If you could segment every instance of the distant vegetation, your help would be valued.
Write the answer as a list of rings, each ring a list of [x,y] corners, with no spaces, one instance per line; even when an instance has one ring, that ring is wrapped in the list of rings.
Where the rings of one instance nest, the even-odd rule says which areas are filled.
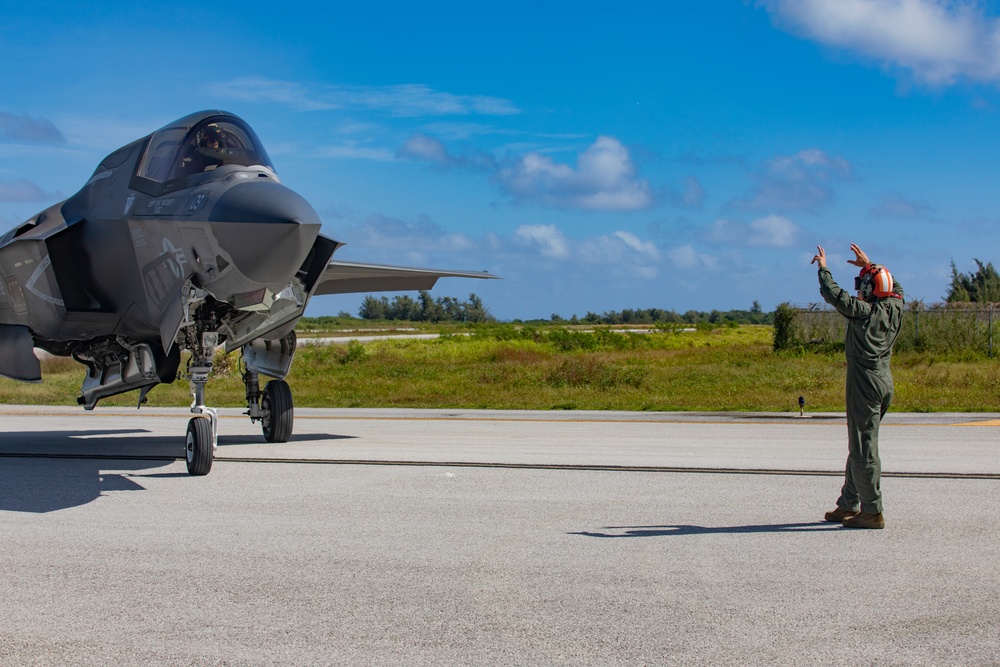
[[[426,290],[421,290],[416,300],[407,295],[394,297],[391,301],[386,297],[366,296],[359,310],[358,318],[366,320],[388,320],[418,322],[474,322],[479,323],[496,321],[484,304],[481,298],[474,293],[465,301],[450,297],[440,297],[436,299]]]
[[[365,296],[356,319],[371,321],[424,323],[496,323],[496,319],[478,296],[472,293],[467,301],[451,297],[434,298],[428,291],[420,291],[416,299],[409,296],[396,296],[391,300],[387,297]],[[601,314],[588,312],[582,318],[575,314],[567,319],[555,312],[549,319],[529,320],[529,324],[584,325],[630,325],[773,324],[774,313],[764,312],[756,300],[749,310],[709,311],[689,310],[681,314],[673,310],[655,308],[606,311]],[[299,330],[314,331],[344,323],[354,317],[349,313],[341,312],[335,317],[304,318],[300,321]],[[523,324],[524,320],[516,319],[512,323]]]
[[[960,303],[967,302],[983,304],[1000,302],[1000,276],[991,263],[983,264],[980,260],[975,259],[978,268],[976,272],[967,275],[958,271],[953,260],[951,264],[952,272],[952,279],[946,299],[947,303]]]
[[[419,407],[436,408],[796,411],[802,395],[809,411],[844,411],[843,318],[828,308],[781,305],[768,314],[755,302],[749,310],[675,312],[662,309],[631,309],[564,318],[555,313],[549,319],[498,323],[476,294],[464,300],[421,293],[417,298],[367,297],[361,313],[301,319],[298,332],[352,335],[360,327],[394,333],[403,328],[437,332],[441,337],[432,340],[394,339],[338,344],[305,344],[299,349],[289,377],[298,407]],[[959,303],[929,305],[909,300],[893,363],[896,392],[893,409],[903,411],[1000,411],[1000,354],[1000,322],[995,323],[993,305],[974,300],[993,293],[993,266],[976,262],[980,270],[966,277],[956,271],[953,289]],[[43,383],[26,385],[0,377],[0,399],[7,403],[74,404],[85,368],[68,358],[43,359]],[[244,401],[238,353],[224,356],[219,350],[209,393],[212,406],[242,406]],[[151,406],[186,406],[191,403],[187,381],[157,387],[148,397]],[[106,400],[102,405],[136,405],[134,392]],[[961,304],[962,288],[970,301]]]
[[[713,310],[709,312],[690,310],[680,314],[675,311],[656,308],[646,309],[627,309],[620,311],[607,311],[599,315],[590,311],[582,318],[578,318],[575,314],[567,320],[556,314],[551,315],[550,321],[554,323],[579,324],[700,324],[772,324],[774,315],[763,311],[758,302],[754,301],[750,310],[735,310],[723,311]]]
[[[798,411],[798,396],[805,396],[807,412],[844,411],[844,353],[830,350],[773,352],[771,325],[661,325],[634,332],[602,326],[571,327],[555,325],[481,324],[425,324],[443,335],[435,339],[392,339],[299,347],[289,379],[298,407],[416,407],[431,408],[550,409]],[[969,352],[959,354],[905,351],[893,357],[896,392],[894,411],[1000,411],[1000,361]],[[81,364],[62,358],[43,361],[43,383],[27,385],[0,377],[0,400],[10,403],[73,405],[86,369]],[[224,357],[220,350],[209,387],[209,403],[215,407],[243,407],[244,401],[238,352]],[[187,407],[191,400],[187,381],[156,387],[148,396],[150,406]],[[102,405],[135,406],[136,391],[104,401]]]

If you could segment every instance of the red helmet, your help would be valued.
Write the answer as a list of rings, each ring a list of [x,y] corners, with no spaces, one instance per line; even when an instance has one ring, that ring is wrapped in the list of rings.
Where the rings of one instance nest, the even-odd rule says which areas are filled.
[[[860,298],[867,299],[873,296],[877,298],[900,297],[893,291],[894,281],[888,269],[881,265],[873,264],[867,264],[861,271],[855,282]]]

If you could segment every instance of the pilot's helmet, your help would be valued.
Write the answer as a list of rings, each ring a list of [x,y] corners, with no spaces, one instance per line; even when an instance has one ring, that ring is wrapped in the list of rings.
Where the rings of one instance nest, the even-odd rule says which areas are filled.
[[[883,265],[869,264],[861,269],[860,275],[855,280],[855,286],[858,291],[858,297],[864,300],[879,299],[898,295],[893,292],[894,282],[890,272]]]
[[[218,148],[223,146],[225,138],[225,134],[219,126],[213,123],[207,126],[198,132],[197,143],[199,147]]]

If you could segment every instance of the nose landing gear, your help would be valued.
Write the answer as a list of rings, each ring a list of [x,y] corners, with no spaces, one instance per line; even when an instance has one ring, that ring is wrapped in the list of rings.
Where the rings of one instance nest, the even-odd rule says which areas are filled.
[[[193,400],[190,411],[196,415],[188,423],[185,448],[188,473],[192,475],[206,475],[211,469],[217,445],[217,410],[204,406],[205,386],[212,369],[212,361],[210,356],[207,359],[195,359],[189,369],[189,375]]]
[[[295,335],[294,330],[278,341],[255,341],[243,347],[243,358],[246,368],[242,376],[246,388],[247,414],[253,423],[260,420],[265,441],[272,443],[288,442],[292,434],[294,418],[293,398],[288,383],[281,379],[272,379],[260,390],[259,373],[263,371],[274,377],[283,377],[287,374],[295,348]],[[211,469],[218,443],[218,416],[216,410],[205,406],[205,387],[212,369],[214,351],[218,341],[216,333],[204,332],[199,345],[192,345],[192,358],[188,365],[187,377],[190,381],[193,400],[190,411],[194,414],[188,424],[185,445],[185,455],[188,472],[192,475],[206,475]]]

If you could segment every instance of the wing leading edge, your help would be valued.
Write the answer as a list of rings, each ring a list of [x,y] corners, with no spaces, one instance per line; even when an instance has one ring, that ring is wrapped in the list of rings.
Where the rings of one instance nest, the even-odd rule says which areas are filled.
[[[446,277],[489,279],[498,279],[499,277],[484,271],[443,270],[348,262],[334,260],[329,262],[319,280],[313,296],[319,295],[392,291],[430,290],[439,278]]]

